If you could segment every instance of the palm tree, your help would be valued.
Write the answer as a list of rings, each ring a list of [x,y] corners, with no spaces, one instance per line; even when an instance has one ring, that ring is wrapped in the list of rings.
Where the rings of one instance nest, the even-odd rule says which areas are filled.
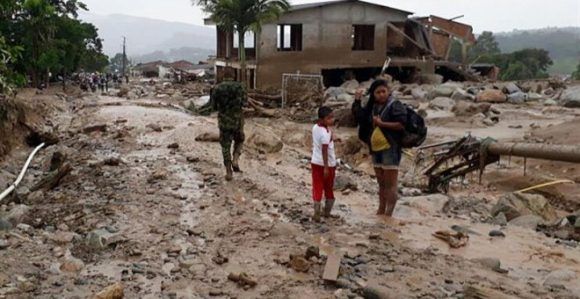
[[[260,32],[262,24],[266,22],[278,19],[282,14],[290,8],[289,0],[192,0],[194,4],[201,6],[205,12],[209,14],[212,21],[219,27],[228,32],[238,32],[238,53],[241,69],[241,80],[245,85],[246,81],[246,68],[245,35],[249,31],[253,31],[256,35]]]

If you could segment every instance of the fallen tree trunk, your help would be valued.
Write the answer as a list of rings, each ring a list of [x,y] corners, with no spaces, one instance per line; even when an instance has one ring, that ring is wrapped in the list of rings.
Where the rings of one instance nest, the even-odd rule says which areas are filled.
[[[260,116],[271,118],[272,118],[276,116],[276,111],[277,110],[264,108],[259,105],[260,102],[255,101],[254,99],[248,98],[248,103],[252,109],[253,108]]]

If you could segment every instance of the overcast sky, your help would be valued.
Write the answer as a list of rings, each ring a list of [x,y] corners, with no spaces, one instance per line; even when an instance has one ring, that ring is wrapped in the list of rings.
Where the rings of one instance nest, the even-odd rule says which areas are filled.
[[[580,26],[580,0],[438,0],[368,0],[372,2],[410,11],[421,16],[432,14],[448,18],[464,15],[461,21],[473,25],[475,33],[486,30],[497,31],[510,31],[514,29],[532,29],[548,27]],[[89,8],[92,13],[105,15],[117,13],[158,19],[203,25],[203,14],[198,7],[191,6],[191,0],[82,0]],[[294,4],[320,2],[311,0],[290,0]]]

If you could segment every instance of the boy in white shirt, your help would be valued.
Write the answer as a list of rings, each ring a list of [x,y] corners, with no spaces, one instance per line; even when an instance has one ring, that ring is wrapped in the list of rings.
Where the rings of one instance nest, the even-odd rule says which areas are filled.
[[[312,168],[312,193],[314,204],[314,213],[313,220],[320,223],[321,211],[321,204],[323,192],[326,200],[324,211],[321,216],[329,217],[335,200],[333,191],[336,166],[336,159],[333,134],[330,128],[334,123],[334,118],[333,111],[328,107],[322,106],[318,111],[318,120],[312,130],[312,140],[313,147],[311,164]]]

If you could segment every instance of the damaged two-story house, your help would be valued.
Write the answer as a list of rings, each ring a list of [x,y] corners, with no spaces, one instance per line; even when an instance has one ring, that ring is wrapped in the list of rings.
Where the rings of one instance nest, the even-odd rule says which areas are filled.
[[[410,12],[386,6],[355,0],[340,0],[293,6],[275,22],[264,24],[258,34],[246,37],[247,75],[249,88],[265,89],[281,87],[283,74],[292,73],[322,75],[326,86],[339,85],[347,72],[361,81],[366,80],[378,74],[388,58],[392,61],[388,72],[404,81],[419,73],[433,74],[445,59],[441,53],[437,53],[431,43],[433,28],[424,20],[409,19]],[[215,65],[218,83],[228,71],[240,79],[240,65],[238,58],[237,38],[233,33],[224,31],[217,27],[217,57]],[[456,23],[468,27],[466,39],[474,40],[470,26]],[[212,25],[212,21],[206,20],[206,25]],[[449,51],[444,49],[438,52]]]

